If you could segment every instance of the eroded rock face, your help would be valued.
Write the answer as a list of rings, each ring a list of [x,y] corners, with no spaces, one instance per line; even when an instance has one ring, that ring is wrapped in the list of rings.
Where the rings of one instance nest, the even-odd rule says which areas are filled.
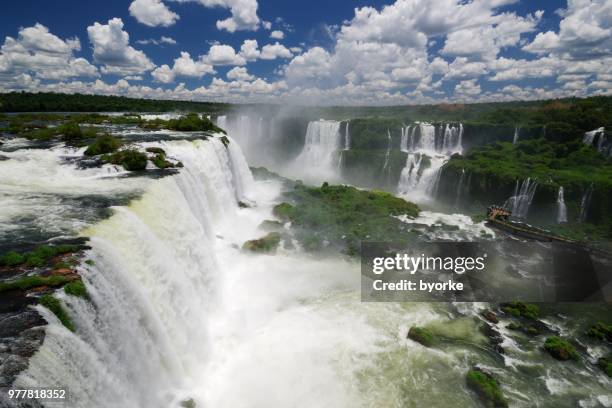
[[[28,364],[28,359],[33,356],[42,344],[45,336],[44,326],[47,323],[37,311],[24,305],[18,309],[0,313],[0,387],[10,387],[19,373],[27,368]]]

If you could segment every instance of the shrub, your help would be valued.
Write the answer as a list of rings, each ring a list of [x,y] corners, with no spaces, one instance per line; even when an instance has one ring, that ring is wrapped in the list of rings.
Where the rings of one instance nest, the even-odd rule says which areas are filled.
[[[14,251],[11,251],[0,257],[0,265],[11,266],[16,266],[24,263],[25,261],[25,257],[21,254],[18,253]]]
[[[134,149],[127,149],[108,155],[103,156],[103,160],[110,163],[118,165],[122,165],[126,170],[131,171],[137,171],[146,169],[147,162],[148,160],[146,154],[145,154]]]
[[[64,139],[69,140],[75,140],[83,138],[83,133],[80,127],[77,122],[71,121],[65,123],[61,125],[57,128],[58,133],[62,134]]]
[[[115,152],[122,146],[122,142],[117,138],[109,134],[105,134],[97,137],[95,141],[88,146],[84,153],[87,156],[93,156]]]
[[[277,232],[272,232],[259,239],[246,241],[243,246],[243,249],[255,252],[271,252],[276,250],[280,242],[281,238],[280,234]]]

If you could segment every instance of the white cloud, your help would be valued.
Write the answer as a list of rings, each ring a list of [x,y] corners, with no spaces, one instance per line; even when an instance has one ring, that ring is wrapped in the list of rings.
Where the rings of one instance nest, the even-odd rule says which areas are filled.
[[[245,67],[235,67],[228,71],[226,75],[228,79],[232,80],[245,81],[251,81],[255,79],[254,75],[250,75]]]
[[[11,83],[22,86],[35,83],[39,79],[48,79],[59,80],[72,77],[94,77],[99,75],[96,67],[92,65],[84,58],[76,58],[73,54],[81,49],[80,41],[76,38],[63,40],[49,32],[48,28],[38,23],[31,27],[20,28],[17,39],[7,36],[0,50],[0,82]]]
[[[262,21],[262,27],[266,30],[271,30],[272,26],[272,23],[269,21],[264,21],[266,20]]]
[[[201,78],[203,75],[215,73],[214,67],[204,61],[204,57],[202,56],[197,60],[193,60],[188,52],[181,52],[180,56],[174,60],[174,64],[172,68],[165,64],[152,71],[151,75],[153,76],[156,82],[167,83],[174,82],[176,76],[181,76]]]
[[[173,25],[180,18],[179,15],[169,10],[165,4],[160,0],[133,0],[129,7],[130,14],[139,22],[151,27],[162,26],[167,27]]]
[[[278,30],[275,30],[270,33],[270,38],[280,40],[284,39],[284,34],[282,31]]]
[[[472,79],[470,80],[465,80],[458,83],[455,87],[455,94],[459,96],[475,96],[481,93],[481,86],[476,83],[477,79]]]
[[[229,9],[232,16],[224,20],[217,21],[216,25],[219,30],[225,30],[232,33],[239,30],[257,30],[260,24],[260,20],[257,14],[258,5],[257,0],[173,0],[180,2],[196,2],[208,8],[216,7],[220,7]]]
[[[214,65],[245,65],[246,61],[244,57],[239,54],[235,52],[234,48],[229,45],[217,44],[211,46],[208,54],[205,59],[209,64]]]
[[[239,54],[241,56],[247,61],[253,61],[259,58],[260,54],[258,47],[258,42],[255,40],[245,40],[241,46]]]
[[[123,30],[123,21],[119,18],[114,18],[109,20],[106,26],[97,22],[87,28],[88,35],[93,47],[93,53],[94,61],[104,65],[102,71],[108,74],[131,75],[146,72],[156,67],[147,56],[141,51],[135,49],[129,45],[129,34]]]
[[[266,60],[273,60],[277,58],[291,58],[293,53],[283,45],[278,42],[274,44],[268,44],[262,47],[260,58]]]
[[[568,0],[568,6],[566,10],[562,10],[561,14],[563,18],[560,23],[559,32],[549,31],[538,34],[531,43],[526,45],[523,49],[536,54],[557,53],[569,58],[581,59],[587,56],[612,56],[612,7],[609,0]]]
[[[144,45],[150,45],[148,44],[159,45],[166,44],[173,45],[177,44],[176,40],[171,37],[163,36],[162,35],[159,39],[155,39],[137,40],[136,43]]]

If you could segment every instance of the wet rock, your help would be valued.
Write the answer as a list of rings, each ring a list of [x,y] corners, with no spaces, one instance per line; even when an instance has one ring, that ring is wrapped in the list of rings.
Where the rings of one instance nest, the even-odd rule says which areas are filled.
[[[23,311],[3,314],[0,314],[0,337],[14,337],[26,330],[34,327],[46,325],[46,321],[38,314],[38,312],[32,309],[28,309]]]
[[[485,322],[480,328],[480,330],[489,340],[490,345],[492,346],[494,350],[502,354],[504,353],[504,349],[501,345],[504,339],[500,332],[492,325]]]
[[[602,322],[598,322],[593,324],[587,332],[587,336],[600,340],[606,340],[612,343],[612,325],[608,325]]]
[[[508,403],[504,396],[499,383],[495,377],[490,373],[478,367],[474,367],[468,371],[466,378],[467,386],[477,394],[487,407],[503,408],[508,407]]]
[[[421,344],[427,347],[431,347],[434,342],[434,336],[428,329],[415,326],[410,328],[407,336],[408,338]]]
[[[10,350],[11,354],[17,355],[23,357],[32,357],[42,344],[45,336],[44,329],[40,328],[33,328],[22,332],[20,336],[10,345]]]
[[[28,359],[15,355],[9,355],[2,363],[0,367],[0,387],[10,387],[15,379],[21,372],[27,368],[28,364]]]
[[[496,314],[493,312],[489,310],[485,310],[481,312],[481,314],[484,318],[490,322],[495,324],[499,323],[499,320]]]
[[[579,358],[578,354],[575,349],[573,345],[566,340],[556,336],[551,337],[547,338],[544,345],[544,349],[556,359],[562,361],[566,361],[571,359],[578,360]]]
[[[244,243],[243,248],[244,250],[248,250],[253,252],[266,253],[276,251],[280,243],[281,237],[278,232],[272,232],[259,239],[251,240]]]

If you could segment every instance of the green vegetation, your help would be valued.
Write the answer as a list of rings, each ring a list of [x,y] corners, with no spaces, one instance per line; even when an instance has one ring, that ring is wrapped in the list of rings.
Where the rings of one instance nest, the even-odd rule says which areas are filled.
[[[127,111],[138,112],[160,112],[183,111],[195,111],[213,113],[226,110],[230,105],[221,103],[192,102],[169,100],[138,99],[115,96],[89,95],[80,94],[40,93],[13,92],[0,94],[0,111],[7,112],[123,112]]]
[[[201,118],[198,114],[194,113],[190,113],[177,119],[172,119],[164,123],[164,127],[168,129],[179,131],[205,131],[220,132],[225,133],[225,131],[212,123],[209,119],[205,118]]]
[[[468,387],[475,391],[482,400],[487,406],[498,407],[507,407],[508,405],[507,401],[504,396],[499,383],[490,373],[487,373],[478,368],[468,370],[466,377]]]
[[[112,154],[102,156],[102,160],[106,162],[111,163],[117,165],[122,165],[126,170],[131,171],[136,171],[145,170],[148,160],[147,155],[134,149],[127,149],[116,152]]]
[[[414,326],[409,329],[407,337],[427,347],[431,347],[434,342],[434,336],[428,329]]]
[[[44,294],[39,300],[39,304],[40,304],[50,310],[60,321],[65,327],[71,331],[75,332],[75,327],[69,316],[67,312],[58,299],[53,296],[49,294]]]
[[[465,156],[454,155],[446,165],[444,169],[463,170],[473,175],[484,176],[501,183],[512,184],[518,179],[530,178],[537,181],[541,185],[549,185],[555,189],[562,185],[567,190],[576,190],[592,184],[605,188],[612,189],[612,162],[596,150],[591,147],[584,145],[579,138],[565,143],[552,142],[543,138],[520,141],[516,144],[501,142],[486,145],[473,149]]]
[[[522,317],[530,320],[534,320],[538,319],[539,315],[539,307],[534,304],[528,304],[518,301],[512,301],[514,302],[503,303],[500,305],[503,312],[511,315],[515,317]]]
[[[87,290],[83,282],[79,279],[80,280],[75,280],[66,284],[64,288],[65,293],[74,296],[82,298],[87,300],[89,297]]]
[[[157,167],[161,169],[170,168],[174,167],[174,166],[171,162],[167,160],[165,155],[160,153],[160,154],[155,155],[151,160],[153,164]]]
[[[270,232],[265,236],[259,239],[251,240],[245,242],[242,248],[253,252],[266,253],[276,251],[280,243],[281,237],[278,232]]]
[[[587,332],[587,336],[595,338],[599,340],[607,340],[612,342],[612,325],[608,325],[602,322],[597,322],[593,324]]]
[[[281,222],[274,220],[265,220],[260,224],[259,228],[260,228],[267,231],[275,231],[279,230],[283,228],[283,224]]]
[[[18,253],[14,251],[9,252],[0,257],[0,266],[5,266],[14,267],[24,264],[30,267],[39,267],[43,266],[51,259],[56,256],[69,253],[75,252],[81,248],[77,245],[66,245],[48,246],[40,246],[32,251],[23,253]]]
[[[57,287],[64,285],[72,280],[74,278],[63,275],[53,275],[45,277],[43,276],[35,275],[20,278],[16,280],[4,282],[0,282],[0,293],[6,291],[18,289],[23,290],[27,290],[36,287],[44,286]]]
[[[349,186],[331,186],[325,183],[318,188],[297,184],[293,190],[285,195],[296,204],[282,203],[276,206],[273,211],[274,215],[283,220],[291,221],[294,228],[299,229],[295,237],[309,250],[319,250],[326,242],[339,246],[349,255],[359,254],[362,240],[377,241],[409,242],[415,237],[408,230],[406,224],[392,216],[403,215],[417,217],[420,209],[415,205],[386,192],[360,190]]]
[[[145,149],[147,151],[145,152],[152,153],[158,155],[166,155],[166,153],[164,149],[157,147],[149,147]]]
[[[612,355],[611,355],[607,357],[598,358],[598,366],[605,372],[607,376],[612,378]]]
[[[544,346],[545,350],[549,352],[556,359],[564,361],[569,359],[578,360],[579,358],[578,354],[575,349],[574,346],[567,341],[557,336],[553,336],[546,339]]]
[[[94,156],[104,154],[112,153],[118,150],[123,144],[121,140],[109,134],[103,134],[105,135],[97,136],[93,143],[90,144],[84,153],[87,156]]]

